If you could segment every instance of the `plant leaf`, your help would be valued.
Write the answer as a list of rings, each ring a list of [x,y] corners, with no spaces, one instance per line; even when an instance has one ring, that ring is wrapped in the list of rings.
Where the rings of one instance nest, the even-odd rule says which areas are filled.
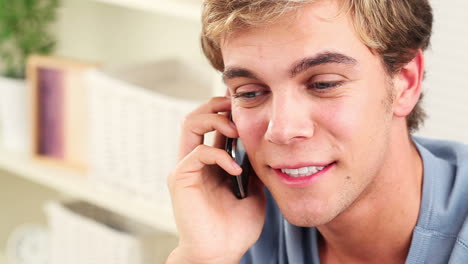
[[[24,71],[26,58],[33,53],[49,54],[53,51],[56,42],[54,37],[48,31],[49,24],[55,19],[57,9],[60,4],[60,0],[0,0],[0,62],[3,66],[4,70],[4,74],[13,77],[24,77]]]

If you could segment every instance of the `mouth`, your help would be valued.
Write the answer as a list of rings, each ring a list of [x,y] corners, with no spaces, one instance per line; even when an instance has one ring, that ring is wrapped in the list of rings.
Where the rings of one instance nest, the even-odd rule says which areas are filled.
[[[324,176],[328,172],[336,165],[336,161],[325,165],[305,166],[298,166],[290,168],[273,168],[275,172],[286,185],[293,187],[305,187],[311,184],[316,181],[319,177]]]
[[[297,169],[290,169],[284,168],[280,169],[282,173],[286,174],[291,177],[305,177],[310,176],[318,172],[323,170],[326,166],[310,166],[306,167],[302,167]]]

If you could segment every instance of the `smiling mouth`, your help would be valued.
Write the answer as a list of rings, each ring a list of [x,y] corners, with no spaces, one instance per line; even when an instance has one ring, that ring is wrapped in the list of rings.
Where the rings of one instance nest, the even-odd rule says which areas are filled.
[[[307,177],[311,176],[321,171],[334,164],[336,162],[334,162],[324,166],[310,166],[293,169],[284,168],[278,169],[276,169],[287,175],[294,178]]]

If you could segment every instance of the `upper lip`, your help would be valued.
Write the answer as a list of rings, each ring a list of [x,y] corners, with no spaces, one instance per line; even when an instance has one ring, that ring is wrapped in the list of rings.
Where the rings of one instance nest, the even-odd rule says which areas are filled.
[[[335,162],[333,161],[331,162],[322,162],[306,163],[302,163],[286,164],[282,164],[271,166],[270,167],[274,169],[297,169],[305,167],[312,167],[310,166],[319,167],[325,167]]]

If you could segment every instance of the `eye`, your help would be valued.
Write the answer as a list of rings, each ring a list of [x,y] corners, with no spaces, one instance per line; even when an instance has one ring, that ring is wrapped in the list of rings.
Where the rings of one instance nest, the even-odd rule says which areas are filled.
[[[236,92],[231,95],[237,105],[242,107],[249,108],[255,107],[261,105],[268,96],[270,92],[267,86],[259,85],[245,85],[238,88],[234,91]]]
[[[338,87],[345,83],[347,80],[343,75],[336,73],[320,73],[322,74],[317,74],[308,79],[306,83],[306,87],[311,90],[316,92],[323,93],[333,90]]]
[[[308,84],[307,87],[310,89],[321,90],[325,90],[338,87],[344,83],[343,81],[329,81],[325,82],[319,81],[321,82],[313,82]]]
[[[265,91],[253,91],[249,92],[240,92],[233,95],[232,97],[237,98],[253,99],[254,98],[262,95],[265,94]]]
[[[232,96],[234,99],[247,100],[253,100],[264,95],[268,93],[269,90],[266,86],[258,84],[246,84],[248,85],[243,85],[236,88],[234,94],[233,92]]]

